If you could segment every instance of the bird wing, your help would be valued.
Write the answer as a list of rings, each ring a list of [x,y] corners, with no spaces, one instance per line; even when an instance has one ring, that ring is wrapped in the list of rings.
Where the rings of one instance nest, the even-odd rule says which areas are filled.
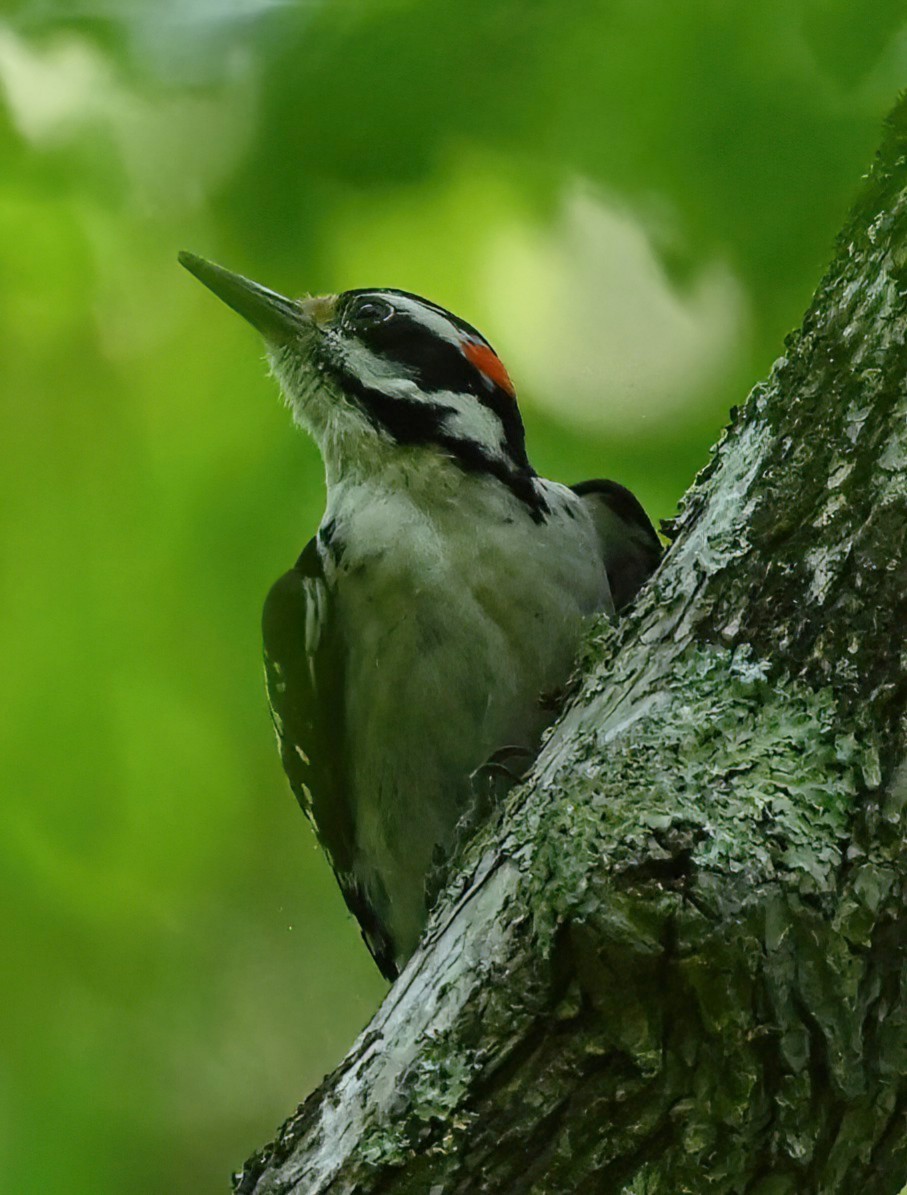
[[[262,620],[266,688],[283,766],[298,802],[312,824],[332,866],[349,909],[359,921],[366,944],[386,979],[396,977],[389,937],[378,922],[355,878],[355,826],[347,779],[344,702],[344,649],[331,595],[326,582],[317,540],[311,539],[294,566],[274,583],[265,599]]]
[[[616,482],[595,478],[572,486],[573,491],[586,502],[597,530],[604,563],[615,607],[618,611],[629,604],[659,563],[663,550],[657,534],[642,506],[630,491]]]

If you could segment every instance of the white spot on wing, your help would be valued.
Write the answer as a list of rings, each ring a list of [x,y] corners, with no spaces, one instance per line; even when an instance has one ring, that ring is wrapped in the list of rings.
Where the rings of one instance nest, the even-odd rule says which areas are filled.
[[[318,579],[305,578],[304,582],[305,598],[305,651],[311,658],[316,652],[319,644],[324,622],[324,606],[325,602],[324,585],[322,581]]]

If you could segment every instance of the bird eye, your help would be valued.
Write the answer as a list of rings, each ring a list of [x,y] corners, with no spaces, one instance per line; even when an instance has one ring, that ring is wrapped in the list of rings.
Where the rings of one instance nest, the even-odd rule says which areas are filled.
[[[360,302],[353,307],[348,317],[352,323],[365,326],[373,326],[385,322],[393,316],[395,310],[389,303],[379,299],[368,299]]]

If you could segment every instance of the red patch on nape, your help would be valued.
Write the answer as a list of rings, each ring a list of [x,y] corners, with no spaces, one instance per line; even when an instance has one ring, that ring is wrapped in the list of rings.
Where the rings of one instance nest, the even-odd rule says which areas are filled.
[[[461,344],[461,348],[464,355],[483,375],[512,398],[515,398],[515,389],[505,367],[494,351],[488,345],[470,340],[464,340]]]

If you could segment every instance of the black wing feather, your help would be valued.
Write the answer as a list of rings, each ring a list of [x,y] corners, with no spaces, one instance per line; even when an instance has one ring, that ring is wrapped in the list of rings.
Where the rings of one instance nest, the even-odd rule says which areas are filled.
[[[297,800],[314,825],[321,843],[338,873],[352,870],[355,831],[345,790],[343,703],[343,661],[332,623],[325,581],[316,542],[312,539],[295,565],[272,586],[264,605],[262,623],[266,685],[283,765]]]
[[[390,942],[355,879],[355,826],[347,785],[344,704],[344,652],[315,537],[311,539],[294,566],[274,583],[265,600],[262,621],[266,686],[283,765],[297,801],[311,821],[334,870],[348,906],[360,924],[365,942],[386,979],[396,977]]]
[[[593,479],[572,486],[573,491],[587,502],[598,531],[603,558],[615,607],[619,611],[629,604],[657,566],[663,553],[661,542],[642,505],[630,490],[616,482],[602,479]]]

